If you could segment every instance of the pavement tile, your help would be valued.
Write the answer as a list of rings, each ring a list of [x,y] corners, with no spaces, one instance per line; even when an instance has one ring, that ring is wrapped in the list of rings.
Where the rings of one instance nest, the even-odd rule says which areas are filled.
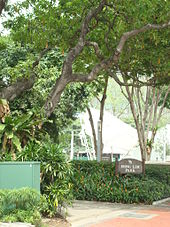
[[[69,217],[69,221],[72,225],[72,227],[170,227],[170,205],[169,207],[170,200],[163,203],[155,205],[131,204],[126,204],[106,203],[102,202],[84,201],[76,201],[72,208],[69,211],[70,215]]]

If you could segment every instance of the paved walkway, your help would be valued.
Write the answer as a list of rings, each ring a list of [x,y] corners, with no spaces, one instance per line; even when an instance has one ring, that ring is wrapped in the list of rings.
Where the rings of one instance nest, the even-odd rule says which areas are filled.
[[[36,226],[26,223],[22,223],[16,222],[18,223],[0,223],[0,227],[34,227]]]
[[[72,227],[130,227],[144,227],[142,226],[149,227],[170,227],[170,200],[166,201],[157,205],[133,205],[116,204],[101,202],[75,201],[74,205],[68,209],[68,216],[67,220],[70,222]]]

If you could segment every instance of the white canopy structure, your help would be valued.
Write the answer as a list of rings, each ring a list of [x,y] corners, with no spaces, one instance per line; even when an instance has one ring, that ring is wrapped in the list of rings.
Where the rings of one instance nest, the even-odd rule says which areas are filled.
[[[110,113],[106,111],[104,111],[103,130],[103,140],[104,146],[103,153],[106,153],[119,154],[122,156],[128,155],[128,154],[132,149],[138,145],[138,138],[136,129],[135,129],[128,124],[125,123]],[[87,112],[80,114],[80,118],[82,126],[85,130],[86,134],[92,137],[92,131],[89,119],[89,116]],[[97,123],[99,119],[99,110],[98,110],[91,108],[95,129],[97,135]]]

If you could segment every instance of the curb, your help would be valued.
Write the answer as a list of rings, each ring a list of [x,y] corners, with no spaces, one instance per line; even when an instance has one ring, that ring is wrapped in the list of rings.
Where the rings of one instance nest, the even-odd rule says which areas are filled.
[[[161,200],[155,201],[151,204],[153,205],[157,205],[167,201],[170,200],[170,197],[166,198]]]

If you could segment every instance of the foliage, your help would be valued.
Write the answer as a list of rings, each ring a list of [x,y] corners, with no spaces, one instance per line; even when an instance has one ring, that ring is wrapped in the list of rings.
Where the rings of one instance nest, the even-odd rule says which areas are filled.
[[[42,0],[36,1],[23,1],[22,3],[14,4],[9,7],[9,13],[11,17],[5,24],[5,26],[11,29],[11,34],[14,40],[26,44],[33,44],[36,49],[44,49],[47,45],[52,46],[57,45],[64,52],[74,46],[80,33],[80,27],[83,20],[91,8],[95,7],[99,4],[100,0],[91,1],[81,0],[69,1],[60,1],[56,5],[56,1]],[[131,0],[125,1],[117,1],[115,2],[109,1],[111,7],[105,7],[99,15],[90,22],[89,29],[88,40],[98,43],[102,53],[105,56],[110,56],[118,43],[122,34],[135,28],[139,28],[149,23],[152,24],[161,24],[168,20],[168,13],[169,13],[167,1],[157,1],[143,0],[135,3]],[[165,56],[166,47],[168,43],[168,31],[161,31],[163,32],[152,31],[142,35],[135,40],[128,41],[128,44],[121,60],[124,69],[128,67],[134,72],[140,69],[140,73],[146,72],[145,66],[149,66],[148,72],[153,71],[153,66],[156,67],[156,71],[160,73],[160,68],[165,66],[167,53]],[[93,49],[86,47],[78,58],[74,67],[86,72],[90,70],[94,63],[98,61]],[[128,51],[128,58],[126,54]],[[33,10],[28,10],[30,8]]]
[[[36,80],[33,88],[23,93],[23,95],[18,97],[14,100],[10,102],[10,109],[14,117],[15,116],[25,114],[30,111],[43,114],[42,108],[44,101],[47,97],[51,88],[55,83],[56,79],[60,77],[63,61],[65,57],[60,48],[53,48],[41,58],[39,65],[34,69],[32,65],[33,61],[37,58],[38,54],[33,48],[32,45],[26,45],[26,47],[23,47],[17,44],[12,43],[8,43],[5,49],[0,50],[0,78],[1,80],[0,87],[4,88],[9,85],[15,81],[20,79],[29,77],[33,74],[37,75],[36,76]],[[62,129],[72,123],[76,116],[76,113],[85,109],[88,104],[88,101],[91,97],[91,92],[93,88],[88,89],[88,86],[83,86],[82,84],[78,84],[74,85],[70,84],[67,88],[62,96],[60,103],[48,122],[44,123],[43,129],[49,133],[54,140],[54,142],[58,142],[59,133],[62,132]]]
[[[1,87],[7,86],[8,85],[12,82],[16,81],[19,78],[24,77],[28,77],[30,76],[31,68],[31,64],[33,61],[35,53],[34,54],[33,50],[30,45],[26,45],[25,47],[21,47],[21,46],[16,44],[16,45],[11,41],[7,39],[9,41],[4,43],[7,45],[2,49],[0,49],[0,78],[2,82]],[[0,40],[2,39],[3,40],[1,37]]]
[[[8,12],[11,17],[4,23],[7,28],[10,28],[12,37],[15,42],[19,42],[25,45],[30,44],[38,51],[43,49],[48,46],[53,47],[57,45],[61,50],[63,55],[76,44],[80,33],[80,28],[83,21],[88,12],[94,7],[99,6],[100,0],[90,1],[85,0],[81,1],[77,0],[73,1],[59,1],[56,5],[56,1],[42,0],[36,1],[25,1],[11,5]],[[149,23],[152,24],[162,24],[167,22],[169,10],[167,1],[152,1],[144,0],[140,1],[135,4],[132,0],[126,1],[117,1],[115,2],[109,1],[110,4],[107,5],[98,16],[93,18],[90,23],[87,38],[89,40],[97,43],[100,48],[102,55],[105,57],[111,56],[120,39],[122,34],[135,28],[139,28]],[[125,46],[125,50],[121,57],[119,66],[122,71],[130,72],[132,77],[137,77],[145,74],[150,79],[154,71],[156,77],[162,78],[162,72],[167,79],[167,72],[168,66],[167,62],[168,52],[168,30],[164,28],[161,32],[152,30],[152,31],[144,33],[135,39],[130,39]],[[98,61],[96,54],[92,47],[85,47],[73,65],[74,71],[89,72]]]
[[[30,143],[23,149],[24,150],[17,155],[17,160],[32,161],[41,161],[41,191],[45,198],[48,203],[48,207],[45,212],[46,213],[51,216],[59,212],[60,207],[63,207],[70,203],[72,199],[72,185],[71,183],[72,167],[71,163],[68,161],[67,157],[63,152],[63,148],[57,144],[53,144],[49,141],[50,142],[45,142],[41,144]]]
[[[158,165],[148,164],[146,166],[146,176],[147,174],[150,178],[155,179],[161,182],[162,183],[166,184],[170,186],[170,167],[169,165],[165,166],[167,165],[160,165],[162,164]]]
[[[170,185],[164,182],[159,181],[153,178],[150,170],[147,171],[146,177],[140,176],[142,175],[136,176],[131,175],[119,176],[115,176],[115,168],[114,164],[105,163],[101,163],[86,161],[74,161],[74,174],[72,180],[74,187],[74,195],[76,199],[94,200],[101,201],[115,202],[130,203],[144,203],[151,204],[154,200],[158,200],[162,198],[170,196]],[[165,175],[166,169],[162,173],[163,177],[167,177],[166,173]],[[170,171],[168,166],[167,168],[169,172]],[[152,167],[156,169],[156,166]],[[160,177],[157,175],[157,179]]]
[[[5,123],[0,123],[0,135],[1,143],[0,141],[1,149],[5,152],[10,151],[12,152],[21,151],[22,147],[26,145],[29,140],[33,140],[36,139],[36,134],[38,130],[40,132],[41,125],[43,121],[42,117],[37,115],[32,112],[28,112],[28,113],[20,115],[18,114],[13,115],[15,116],[10,115],[5,117],[4,122]]]
[[[37,227],[41,225],[41,217],[40,213],[38,209],[40,202],[40,196],[38,192],[36,190],[28,188],[22,188],[20,189],[14,189],[12,190],[8,189],[0,190],[0,220],[6,222],[28,222],[33,224]]]
[[[166,90],[168,89],[168,86],[166,86],[162,88],[161,91],[161,96],[159,104],[161,106],[163,102],[165,94],[166,94]],[[165,107],[168,109],[170,109],[170,92],[167,97],[167,99],[165,103]],[[169,80],[168,83],[166,85],[170,84],[169,83]]]
[[[23,46],[33,49],[26,55],[25,61],[21,58],[13,68],[7,67],[6,80],[10,77],[14,78],[22,75],[26,77],[31,74],[30,69],[36,54],[45,48],[49,47],[52,49],[42,60],[36,71],[38,80],[33,89],[34,95],[30,92],[26,93],[26,97],[29,96],[30,100],[24,98],[24,106],[31,105],[38,106],[42,106],[56,79],[60,77],[63,60],[70,48],[74,47],[80,33],[80,27],[83,20],[92,7],[96,7],[100,2],[99,0],[91,1],[59,1],[56,5],[56,1],[42,0],[37,1],[24,1],[11,5],[8,12],[11,17],[5,24],[11,31],[11,36],[16,43],[19,42]],[[159,24],[166,22],[169,10],[167,1],[153,1],[143,0],[135,4],[130,0],[121,2],[119,1],[114,2],[110,1],[108,5],[103,9],[101,13],[92,19],[89,25],[89,31],[87,37],[88,40],[98,43],[104,58],[111,56],[123,33],[143,26],[148,23]],[[156,79],[162,71],[166,74],[167,64],[167,57],[168,33],[167,29],[163,29],[162,32],[152,31],[142,34],[138,37],[129,41],[125,47],[125,51],[121,58],[120,66],[122,71],[131,72],[131,76],[137,78],[139,73],[148,77],[152,77],[152,73],[156,71]],[[65,125],[73,119],[76,111],[84,108],[83,99],[86,105],[89,94],[86,90],[85,86],[80,85],[73,87],[69,85],[65,96],[60,104],[55,117],[54,124],[47,125],[48,129],[60,125]],[[73,71],[81,71],[83,74],[89,72],[98,61],[96,54],[91,46],[85,47],[81,53],[77,58],[73,66]],[[22,99],[18,99],[20,107]],[[51,134],[58,134],[51,130]],[[100,72],[105,75],[107,72]],[[127,58],[127,52],[130,54]],[[99,85],[93,87],[101,87]]]

